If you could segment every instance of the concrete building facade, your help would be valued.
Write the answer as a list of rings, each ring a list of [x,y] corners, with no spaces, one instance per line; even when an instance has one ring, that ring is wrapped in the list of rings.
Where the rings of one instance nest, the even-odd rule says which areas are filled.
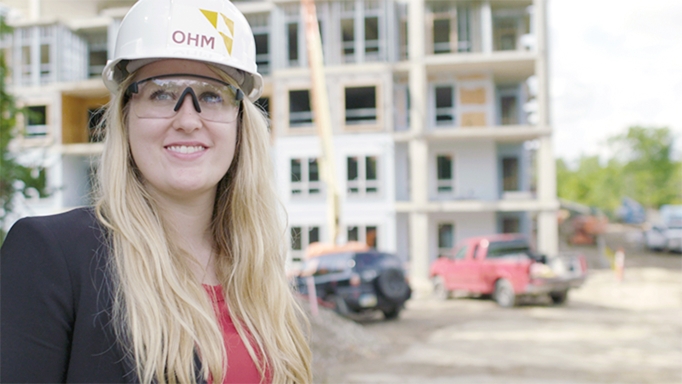
[[[316,5],[322,41],[333,134],[334,163],[341,204],[339,241],[362,241],[378,249],[396,253],[409,264],[413,284],[426,284],[430,262],[465,237],[500,232],[527,233],[541,253],[557,254],[556,189],[547,88],[546,0],[478,0],[458,1],[400,0],[317,0]],[[81,1],[3,1],[15,11],[13,37],[1,41],[13,67],[12,88],[23,104],[45,115],[24,123],[24,135],[16,140],[26,162],[40,162],[48,167],[53,196],[26,203],[32,213],[46,213],[88,203],[92,162],[101,150],[98,136],[89,130],[109,96],[97,75],[112,52],[113,38],[124,12],[134,1],[91,1],[81,8]],[[273,145],[272,155],[281,199],[288,212],[290,260],[300,259],[311,242],[331,242],[331,232],[326,226],[326,195],[317,161],[322,153],[310,100],[311,83],[300,1],[259,0],[235,2],[246,15],[255,34],[259,69],[265,77],[265,92],[259,102],[270,116]]]

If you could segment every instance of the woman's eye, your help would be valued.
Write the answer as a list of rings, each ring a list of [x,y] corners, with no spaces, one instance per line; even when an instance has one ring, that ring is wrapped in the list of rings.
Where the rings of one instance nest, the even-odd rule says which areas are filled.
[[[220,94],[213,92],[203,92],[199,97],[200,102],[206,103],[209,104],[222,104],[223,100],[223,98]]]
[[[166,101],[173,100],[175,99],[173,93],[170,92],[162,89],[154,91],[150,96],[149,99],[152,101]]]

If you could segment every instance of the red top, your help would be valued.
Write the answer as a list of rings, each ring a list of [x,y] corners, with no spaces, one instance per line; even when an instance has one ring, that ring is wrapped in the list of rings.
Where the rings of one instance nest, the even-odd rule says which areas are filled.
[[[212,300],[219,322],[223,336],[226,350],[227,351],[228,367],[223,384],[252,383],[260,383],[261,376],[254,362],[248,352],[243,341],[239,335],[233,323],[226,304],[221,286],[204,285]],[[213,384],[212,380],[209,380],[209,384]]]

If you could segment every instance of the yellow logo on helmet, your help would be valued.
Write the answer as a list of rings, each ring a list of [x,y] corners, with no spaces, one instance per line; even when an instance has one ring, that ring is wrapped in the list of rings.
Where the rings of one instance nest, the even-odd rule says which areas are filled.
[[[218,32],[223,39],[227,52],[231,55],[233,43],[234,31],[234,21],[229,18],[223,14],[213,11],[203,9],[199,9],[205,17]],[[219,30],[219,20],[222,19],[224,24],[229,32],[230,36],[227,35]],[[217,17],[220,16],[220,19]]]

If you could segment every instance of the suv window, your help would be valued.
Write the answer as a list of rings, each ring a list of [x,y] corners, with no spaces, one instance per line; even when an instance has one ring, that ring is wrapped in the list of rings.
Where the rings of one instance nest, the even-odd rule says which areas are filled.
[[[331,255],[328,255],[316,257],[317,262],[319,263],[316,271],[313,275],[318,276],[336,273],[340,273],[354,266],[354,262],[351,258],[351,254],[335,254]]]
[[[531,251],[527,242],[521,238],[517,240],[491,242],[488,249],[488,253],[487,258],[492,258],[515,257],[520,255],[529,257]]]
[[[357,269],[378,268],[384,269],[391,268],[401,268],[401,263],[399,259],[395,256],[391,254],[382,253],[374,252],[368,252],[366,253],[358,253],[355,255],[356,267]]]

